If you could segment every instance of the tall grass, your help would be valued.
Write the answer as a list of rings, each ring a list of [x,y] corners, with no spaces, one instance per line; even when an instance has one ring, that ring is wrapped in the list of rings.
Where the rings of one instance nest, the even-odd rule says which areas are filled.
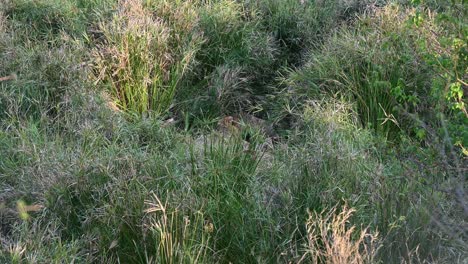
[[[16,22],[15,24],[23,30],[25,35],[21,36],[30,38],[33,37],[50,41],[54,41],[54,37],[63,32],[73,35],[74,34],[78,34],[84,31],[85,27],[81,10],[77,7],[75,2],[71,1],[41,1],[21,0],[9,1],[9,0],[4,3],[6,11],[6,15],[10,17]]]
[[[0,262],[11,263],[417,263],[462,263],[466,258],[466,195],[463,190],[466,161],[453,142],[454,129],[464,132],[463,96],[457,88],[463,88],[464,50],[461,2],[416,6],[416,1],[402,5],[371,4],[361,1],[235,1],[103,0],[81,1],[9,0],[0,3]],[[436,23],[435,11],[454,15],[450,22]],[[451,73],[442,75],[441,65]],[[437,42],[437,35],[450,40]],[[125,112],[138,113],[131,119]]]
[[[205,222],[205,218],[202,212],[196,212],[193,217],[179,215],[182,214],[176,210],[173,212],[168,212],[167,204],[163,204],[156,195],[153,200],[146,202],[150,207],[145,211],[150,214],[161,214],[150,221],[147,228],[158,237],[157,239],[158,243],[156,252],[158,252],[158,256],[146,256],[145,263],[209,263],[208,246],[209,238],[212,231],[212,223]]]
[[[258,101],[256,97],[265,93],[266,84],[272,81],[270,77],[275,73],[277,54],[277,45],[269,33],[263,30],[260,22],[261,18],[256,9],[251,9],[244,3],[236,1],[206,1],[198,7],[199,19],[197,28],[204,36],[204,41],[196,57],[198,64],[186,86],[187,94],[181,94],[180,99],[184,102],[181,106],[191,113],[194,118],[205,115],[215,118],[219,115],[249,111]]]
[[[102,81],[109,86],[111,95],[116,99],[116,103],[122,110],[139,113],[143,113],[151,110],[159,114],[163,113],[169,109],[173,101],[174,96],[182,78],[187,72],[194,59],[194,55],[201,41],[195,34],[191,34],[193,29],[190,25],[186,25],[191,19],[195,19],[187,7],[180,6],[179,15],[175,18],[181,21],[172,21],[164,17],[153,16],[152,12],[139,1],[128,0],[130,1],[121,1],[117,12],[110,22],[102,22],[100,27],[105,37],[104,43],[99,46],[96,51],[96,83]],[[186,28],[176,28],[183,23]]]
[[[413,18],[419,11],[413,8],[408,8],[395,4],[390,4],[384,7],[371,9],[368,15],[361,17],[352,24],[339,27],[334,34],[329,37],[320,50],[311,50],[308,56],[308,61],[302,69],[294,72],[287,77],[285,83],[294,88],[289,90],[294,94],[316,97],[324,92],[334,94],[339,93],[344,96],[350,96],[349,100],[355,102],[356,110],[360,115],[362,125],[375,131],[390,140],[397,141],[401,131],[414,135],[421,129],[405,117],[405,113],[417,114],[425,118],[435,118],[436,114],[429,105],[437,105],[426,92],[436,86],[439,81],[432,77],[442,74],[423,58],[427,56],[419,49],[421,43],[433,38],[433,30],[438,31],[439,26],[433,16],[428,16],[424,26],[418,27],[414,25]]]

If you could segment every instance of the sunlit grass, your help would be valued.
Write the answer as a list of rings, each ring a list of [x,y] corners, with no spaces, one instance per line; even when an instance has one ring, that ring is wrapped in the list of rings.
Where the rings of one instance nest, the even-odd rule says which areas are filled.
[[[465,219],[466,195],[462,188],[466,163],[460,150],[466,124],[460,92],[465,76],[460,75],[464,67],[463,6],[461,2],[376,1],[338,0],[331,1],[257,0],[252,1],[86,0],[7,0],[0,3],[0,263],[420,263],[463,263],[466,253]]]

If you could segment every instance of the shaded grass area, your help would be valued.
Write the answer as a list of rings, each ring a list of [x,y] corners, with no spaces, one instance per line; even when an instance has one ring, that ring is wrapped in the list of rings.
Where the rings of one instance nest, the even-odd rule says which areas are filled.
[[[332,263],[463,263],[466,259],[466,153],[466,118],[465,114],[466,38],[464,26],[465,3],[441,4],[436,1],[419,5],[403,2],[373,4],[369,1],[214,1],[45,1],[11,0],[0,3],[0,78],[14,73],[18,77],[0,82],[0,262],[15,263]],[[444,36],[449,44],[429,45],[435,36]],[[439,24],[433,12],[447,16],[449,22]]]

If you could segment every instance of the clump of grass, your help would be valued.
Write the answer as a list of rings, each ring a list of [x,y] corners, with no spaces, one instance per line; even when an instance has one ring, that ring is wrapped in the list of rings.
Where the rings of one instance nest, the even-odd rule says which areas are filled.
[[[57,3],[52,3],[57,6],[50,10],[46,7],[34,7],[21,9],[24,14],[12,7],[13,3],[7,3],[2,9],[1,28],[0,33],[1,37],[0,46],[1,53],[0,58],[0,75],[5,76],[14,74],[17,78],[0,83],[0,116],[18,121],[25,119],[46,120],[50,121],[58,116],[64,101],[71,97],[78,88],[84,87],[86,72],[83,67],[82,61],[85,53],[83,43],[69,35],[71,33],[61,28],[52,34],[54,40],[46,41],[39,35],[48,33],[41,33],[42,28],[25,27],[25,22],[20,19],[22,13],[26,18],[35,12],[57,12],[58,14],[67,13],[68,3],[61,6]],[[38,0],[37,5],[47,5],[47,3]],[[56,22],[61,26],[65,27],[66,23]],[[21,6],[24,1],[14,2]],[[39,18],[33,18],[39,24]],[[33,6],[33,1],[26,1]]]
[[[196,195],[206,201],[205,211],[207,216],[213,224],[214,228],[212,245],[217,257],[221,260],[235,261],[236,257],[250,262],[255,257],[249,252],[248,248],[254,245],[256,231],[252,233],[241,230],[248,223],[254,223],[255,219],[251,218],[253,204],[250,198],[245,196],[250,192],[252,184],[255,179],[256,171],[261,158],[255,136],[252,137],[252,143],[250,144],[242,140],[240,131],[232,131],[233,135],[228,134],[224,136],[214,134],[195,144],[191,152],[192,172],[195,178],[192,187]],[[253,231],[252,227],[246,229]]]
[[[63,32],[70,34],[75,34],[83,32],[85,29],[85,25],[82,20],[83,17],[81,11],[73,1],[55,1],[57,0],[47,1],[15,0],[15,1],[6,1],[6,14],[23,32],[22,39],[29,39],[33,38],[46,39],[53,41],[53,39]]]
[[[195,53],[201,41],[195,34],[191,34],[192,27],[177,29],[177,22],[163,17],[154,16],[151,11],[139,0],[121,1],[117,12],[109,22],[102,22],[100,27],[105,37],[104,43],[100,44],[95,52],[96,83],[102,82],[109,87],[112,96],[120,108],[126,111],[140,113],[151,111],[160,114],[169,109],[181,80],[188,70],[193,61]],[[181,14],[174,19],[196,19],[193,15]],[[188,12],[187,8],[183,9]]]
[[[184,215],[176,210],[170,212],[167,203],[163,204],[155,194],[152,200],[147,201],[149,208],[145,210],[149,215],[148,223],[145,228],[149,229],[151,234],[156,236],[157,246],[156,255],[151,256],[145,255],[145,263],[209,263],[208,246],[210,236],[213,231],[213,224],[207,221],[201,211],[195,212],[192,217]]]
[[[298,63],[304,49],[312,43],[314,39],[320,38],[318,30],[322,30],[326,31],[325,27],[319,29],[318,25],[319,21],[318,15],[329,15],[330,18],[335,17],[324,10],[319,11],[319,6],[308,2],[294,1],[283,1],[269,0],[267,1],[253,1],[253,5],[258,9],[263,17],[264,26],[271,32],[278,43],[282,54],[281,60],[287,60],[287,63]],[[334,2],[330,4],[335,5]],[[302,29],[307,28],[307,30]]]
[[[334,26],[338,25],[342,20],[352,20],[354,13],[362,12],[369,3],[366,1],[345,1],[341,0],[327,1],[321,1],[268,0],[264,1],[252,1],[248,4],[259,10],[263,26],[273,35],[280,48],[279,60],[283,63],[295,65],[301,65],[304,52],[314,47],[318,47],[321,42],[325,40],[332,30]]]
[[[239,113],[253,106],[253,103],[251,97],[252,92],[250,87],[251,81],[248,74],[240,67],[230,67],[226,65],[223,65],[216,68],[212,74],[209,85],[209,87],[215,95],[216,100],[215,101],[220,113],[222,114],[231,113]]]
[[[76,65],[81,57],[81,44],[67,41],[53,50],[49,50],[46,46],[38,45],[33,48],[29,49],[18,48],[14,42],[8,43],[7,52],[1,57],[7,61],[2,62],[3,69],[7,72],[16,72],[18,78],[14,80],[0,84],[0,99],[2,102],[2,115],[15,116],[20,119],[27,117],[34,117],[37,121],[42,117],[56,117],[60,111],[63,102],[75,92],[77,87],[83,85],[84,75]],[[15,35],[12,40],[17,40]]]
[[[419,171],[411,161],[394,159],[384,152],[388,147],[382,138],[375,137],[371,131],[361,128],[359,117],[351,104],[335,100],[309,101],[302,113],[293,111],[293,115],[301,116],[296,126],[298,131],[289,135],[288,149],[278,153],[278,158],[288,165],[288,180],[285,180],[279,190],[292,196],[285,202],[298,211],[293,216],[306,217],[306,209],[318,212],[331,207],[343,200],[348,201],[356,210],[357,223],[368,225],[372,232],[378,231],[381,235],[382,246],[377,258],[399,262],[408,251],[418,248],[421,259],[438,259],[442,254],[440,240],[444,235],[433,226],[429,213],[440,203],[445,200],[441,192],[427,190],[422,182],[434,182],[432,175],[441,173],[431,170],[427,172]],[[305,233],[299,231],[297,235]]]
[[[4,256],[0,250],[0,261],[4,260],[7,263],[35,263],[46,262],[57,263],[64,261],[72,263],[85,261],[86,257],[79,253],[81,245],[79,240],[66,241],[61,239],[56,232],[60,227],[56,222],[49,222],[46,229],[40,225],[28,223],[23,223],[17,227],[17,231],[21,230],[22,231],[17,233],[16,242],[9,245]]]
[[[440,57],[450,57],[450,51],[445,50],[438,44],[434,44],[434,34],[446,35],[432,13],[427,10],[417,9],[395,4],[389,4],[383,7],[375,7],[352,24],[339,27],[334,34],[328,38],[320,49],[312,50],[308,56],[308,61],[303,68],[288,75],[285,81],[289,95],[294,97],[292,104],[297,104],[306,97],[316,98],[325,93],[339,93],[350,96],[350,101],[354,102],[363,126],[372,129],[378,134],[392,141],[398,142],[401,131],[424,141],[424,135],[420,126],[407,118],[408,113],[417,115],[429,123],[436,118],[437,114],[433,107],[444,109],[443,89],[437,76],[444,75],[429,59],[425,46],[438,50]],[[447,114],[455,119],[456,113]],[[465,121],[453,121],[460,125]],[[432,89],[431,96],[426,92]]]
[[[197,118],[203,115],[207,115],[213,118],[222,115],[248,111],[259,101],[258,96],[264,94],[267,88],[266,84],[271,82],[276,70],[277,46],[273,39],[268,32],[264,31],[260,23],[261,19],[255,9],[248,8],[245,3],[227,0],[225,1],[209,1],[199,5],[197,10],[199,17],[197,28],[203,35],[204,41],[196,57],[198,65],[189,79],[185,89],[189,93],[180,95],[181,107],[190,111],[192,116]]]
[[[233,66],[240,65],[247,67],[255,67],[258,65],[266,65],[273,60],[274,52],[274,47],[266,32],[262,32],[259,23],[259,18],[255,10],[250,10],[245,7],[243,3],[239,3],[235,1],[226,0],[217,2],[210,2],[202,6],[200,10],[200,17],[199,26],[207,40],[202,47],[199,54],[199,60],[204,63],[208,71],[211,71],[213,66],[220,66],[225,64]]]
[[[367,229],[359,230],[354,226],[349,226],[349,219],[356,210],[349,208],[345,205],[340,212],[337,212],[337,205],[327,212],[315,213],[309,212],[309,217],[306,223],[307,237],[308,246],[307,252],[303,257],[301,261],[310,258],[313,263],[327,263],[331,264],[346,263],[358,264],[367,263],[375,263],[376,259],[375,260],[377,249],[376,247],[378,235],[369,233]]]
[[[373,15],[360,21],[350,30],[346,26],[337,31],[326,43],[321,51],[312,53],[305,71],[290,76],[296,82],[301,83],[303,79],[306,82],[298,85],[308,85],[312,93],[321,93],[320,89],[327,89],[332,92],[338,91],[351,94],[356,102],[356,107],[363,125],[374,129],[377,133],[390,138],[398,133],[399,120],[395,117],[395,107],[398,101],[391,92],[398,87],[404,89],[408,83],[416,88],[423,80],[422,68],[415,65],[418,61],[414,52],[404,38],[400,38],[395,35],[407,31],[404,22],[405,18],[400,18],[399,10],[395,7],[387,7]],[[369,26],[369,22],[379,24]],[[356,26],[359,30],[353,30]],[[406,70],[402,71],[402,65]]]

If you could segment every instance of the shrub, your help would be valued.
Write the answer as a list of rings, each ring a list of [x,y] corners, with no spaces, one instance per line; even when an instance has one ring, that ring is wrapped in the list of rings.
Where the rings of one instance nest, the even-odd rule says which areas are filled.
[[[439,130],[437,134],[442,138],[449,136],[451,140],[450,144],[456,145],[467,155],[465,147],[468,143],[467,127],[468,123],[468,113],[466,109],[466,97],[468,58],[468,42],[466,38],[467,30],[466,3],[462,1],[454,1],[450,3],[435,1],[435,3],[418,3],[416,12],[411,18],[412,29],[425,37],[417,40],[415,44],[422,59],[431,69],[434,73],[431,77],[430,91],[425,100],[433,107],[435,113],[430,116],[441,123],[437,123],[423,118],[422,122],[428,123],[432,127],[446,127],[448,135]],[[430,12],[431,8],[440,9],[440,12]]]

